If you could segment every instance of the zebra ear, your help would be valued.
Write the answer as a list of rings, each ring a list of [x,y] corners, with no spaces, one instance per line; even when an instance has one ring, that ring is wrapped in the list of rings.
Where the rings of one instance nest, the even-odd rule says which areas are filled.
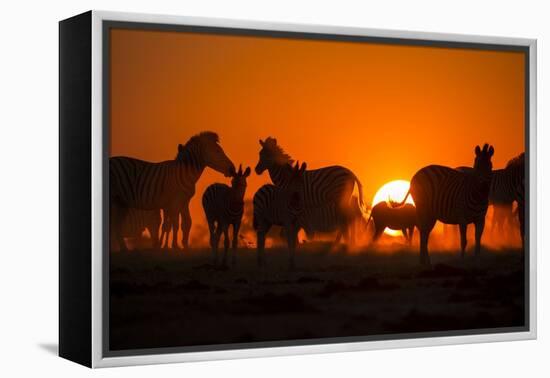
[[[303,162],[300,168],[300,173],[306,172],[305,171],[307,167],[307,163],[305,162]]]
[[[479,156],[481,152],[481,150],[479,146],[480,145],[476,146],[475,151],[476,156]]]
[[[494,149],[493,146],[490,146],[488,152],[489,157],[492,157],[494,153]]]
[[[264,147],[265,142],[260,139],[259,140],[259,144],[263,147]]]
[[[245,178],[249,176],[251,172],[251,168],[249,167],[247,167],[245,171],[243,176],[245,177]]]
[[[239,169],[237,173],[238,175],[242,175],[242,164],[240,164],[239,167]]]

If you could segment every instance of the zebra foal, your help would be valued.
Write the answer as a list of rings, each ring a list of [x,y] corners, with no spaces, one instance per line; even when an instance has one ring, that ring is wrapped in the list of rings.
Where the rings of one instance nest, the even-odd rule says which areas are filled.
[[[265,265],[265,241],[266,235],[273,225],[284,227],[287,239],[288,247],[288,262],[289,268],[294,268],[294,255],[298,232],[300,227],[299,220],[304,211],[305,206],[303,192],[303,176],[307,166],[306,162],[300,166],[298,162],[294,167],[288,181],[284,186],[277,186],[269,184],[262,186],[255,194],[253,200],[253,226],[257,234],[257,248],[258,264],[260,267]]]
[[[232,264],[236,264],[236,252],[238,244],[238,235],[244,208],[244,197],[247,185],[247,179],[251,172],[250,166],[243,172],[241,164],[238,171],[231,170],[231,186],[218,183],[210,185],[205,191],[202,198],[202,205],[206,216],[210,234],[210,243],[214,264],[217,264],[218,254],[218,245],[222,232],[224,235],[224,253],[222,263],[223,267],[227,265],[227,256],[229,245],[229,227],[231,224],[233,228],[232,251]]]

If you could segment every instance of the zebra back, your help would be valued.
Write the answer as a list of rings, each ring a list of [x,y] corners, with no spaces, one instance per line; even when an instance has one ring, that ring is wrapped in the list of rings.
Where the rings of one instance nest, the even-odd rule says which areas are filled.
[[[208,222],[221,221],[227,224],[232,224],[241,219],[243,214],[244,204],[243,200],[235,201],[231,194],[232,188],[227,185],[219,183],[216,183],[209,186],[205,191],[202,198],[202,204]]]
[[[110,190],[111,198],[119,204],[127,208],[137,208],[147,210],[164,208],[170,205],[174,198],[178,196],[193,196],[195,182],[192,177],[189,167],[177,161],[168,161],[157,163],[153,163],[127,157],[111,157],[110,162]]]
[[[347,168],[340,166],[330,166],[304,172],[304,192],[306,207],[312,207],[323,206],[329,202],[341,203],[347,191],[351,196],[355,183],[357,183],[359,194],[359,201],[361,206],[363,206],[363,201],[362,184],[352,171]],[[260,152],[260,160],[256,168],[256,173],[260,174],[267,168],[273,184],[280,186],[286,186],[291,178],[293,170],[292,165],[294,161],[278,144],[275,138],[268,137],[265,141],[259,141],[262,148]]]
[[[449,224],[470,223],[486,214],[488,205],[490,181],[480,178],[473,172],[466,172],[438,165],[431,165],[421,169],[412,177],[410,190],[418,211],[425,215]]]

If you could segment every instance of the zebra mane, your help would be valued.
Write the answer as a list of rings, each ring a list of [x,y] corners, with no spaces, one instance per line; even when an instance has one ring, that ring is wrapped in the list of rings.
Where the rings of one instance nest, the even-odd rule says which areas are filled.
[[[263,148],[271,154],[275,161],[279,164],[293,164],[294,162],[291,156],[284,151],[283,148],[278,145],[276,138],[268,137],[263,144]]]
[[[521,168],[523,168],[525,159],[524,158],[524,153],[521,153],[521,154],[515,157],[509,161],[508,162],[506,165],[506,169]]]
[[[197,134],[190,138],[186,144],[186,147],[198,142],[205,141],[212,143],[219,143],[220,140],[218,134],[214,132],[210,131],[204,131]]]

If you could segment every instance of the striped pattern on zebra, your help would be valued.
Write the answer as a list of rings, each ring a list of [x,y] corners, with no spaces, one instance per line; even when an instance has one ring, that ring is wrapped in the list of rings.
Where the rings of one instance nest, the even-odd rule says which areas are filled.
[[[524,153],[522,153],[509,161],[504,169],[493,170],[489,194],[489,204],[494,205],[493,222],[493,228],[496,225],[501,227],[513,214],[512,205],[515,200],[518,207],[518,217],[520,221],[520,232],[523,242],[524,236],[524,196],[525,190],[524,186],[525,176],[525,172]],[[474,169],[470,167],[459,167],[456,169],[466,172],[470,172]]]
[[[462,255],[464,256],[466,245],[466,236],[467,226],[470,222],[475,224],[475,251],[476,257],[480,252],[480,244],[485,222],[485,216],[487,211],[492,172],[492,165],[491,158],[494,153],[494,148],[486,143],[482,149],[476,145],[474,166],[471,172],[460,171],[449,167],[430,165],[419,170],[412,178],[410,188],[400,205],[404,204],[410,194],[413,198],[417,212],[417,226],[420,232],[420,263],[429,264],[428,245],[429,234],[438,220],[446,224],[458,224],[460,227]]]
[[[300,167],[299,161],[292,170],[291,175],[284,186],[277,186],[268,184],[261,187],[255,194],[253,198],[253,226],[257,234],[257,242],[258,266],[265,266],[265,260],[264,252],[266,235],[273,225],[282,226],[285,230],[287,239],[289,256],[288,263],[290,268],[294,268],[294,256],[299,226],[299,218],[305,208],[305,203],[303,195],[304,187],[304,181],[303,177],[307,167],[307,163],[303,163]]]
[[[349,211],[351,198],[355,184],[357,183],[360,207],[364,208],[363,191],[362,184],[352,171],[342,166],[330,166],[318,169],[306,171],[304,175],[304,195],[306,208],[320,208],[332,203],[338,204],[334,209],[341,212],[333,218],[330,228],[335,229],[339,227],[342,219],[349,219],[345,216]],[[276,138],[268,137],[265,141],[259,140],[261,147],[259,154],[259,160],[255,168],[256,173],[260,175],[267,169],[274,186],[285,186],[291,176],[293,159],[278,145]],[[306,223],[313,225],[317,223],[315,218]],[[310,231],[322,231],[313,229]]]
[[[312,240],[316,232],[326,233],[336,231],[337,233],[334,245],[338,244],[343,236],[351,246],[355,241],[356,226],[362,226],[366,229],[367,222],[361,208],[357,197],[353,195],[347,208],[343,211],[339,210],[336,203],[330,203],[326,205],[317,207],[306,207],[299,218],[300,228],[304,229],[308,239]]]
[[[195,185],[205,168],[209,167],[227,176],[234,170],[234,165],[224,152],[219,143],[218,135],[212,132],[202,132],[189,139],[185,146],[179,145],[177,159],[156,163],[145,161],[128,157],[110,157],[110,193],[111,207],[117,207],[125,211],[130,208],[134,208],[146,210],[156,210],[163,209],[170,219],[175,220],[179,218],[179,210],[182,214],[183,247],[188,248],[188,239],[191,222],[188,205],[195,192]],[[120,232],[121,223],[117,222],[114,226],[114,231],[120,246],[124,249],[124,245]],[[172,247],[178,248],[176,239],[178,223],[173,221],[172,226],[173,234]],[[154,238],[154,244],[158,247],[158,234]]]
[[[510,196],[513,192],[513,198],[517,203],[517,210],[520,227],[520,233],[522,241],[522,246],[524,246],[525,224],[525,213],[526,209],[525,198],[525,154],[522,153],[509,161],[504,169],[505,173],[503,178],[500,183],[495,183],[494,192],[507,192]]]
[[[153,235],[158,234],[158,230],[161,223],[160,211],[156,210],[143,210],[132,208],[122,214],[114,214],[114,217],[120,216],[124,216],[124,218],[119,220],[122,222],[121,232],[123,238],[128,238],[141,240],[143,232],[147,230],[151,236],[151,240],[153,239]]]
[[[244,197],[247,185],[247,179],[251,172],[250,166],[243,172],[241,164],[237,172],[233,171],[231,174],[231,186],[218,183],[210,185],[205,191],[202,198],[202,205],[206,216],[210,234],[210,242],[214,264],[217,264],[218,252],[218,245],[222,232],[224,235],[224,253],[222,263],[223,267],[227,265],[227,256],[229,245],[229,227],[231,224],[233,228],[232,251],[232,264],[235,265],[236,261],[236,252],[238,245],[238,236],[244,209]]]

